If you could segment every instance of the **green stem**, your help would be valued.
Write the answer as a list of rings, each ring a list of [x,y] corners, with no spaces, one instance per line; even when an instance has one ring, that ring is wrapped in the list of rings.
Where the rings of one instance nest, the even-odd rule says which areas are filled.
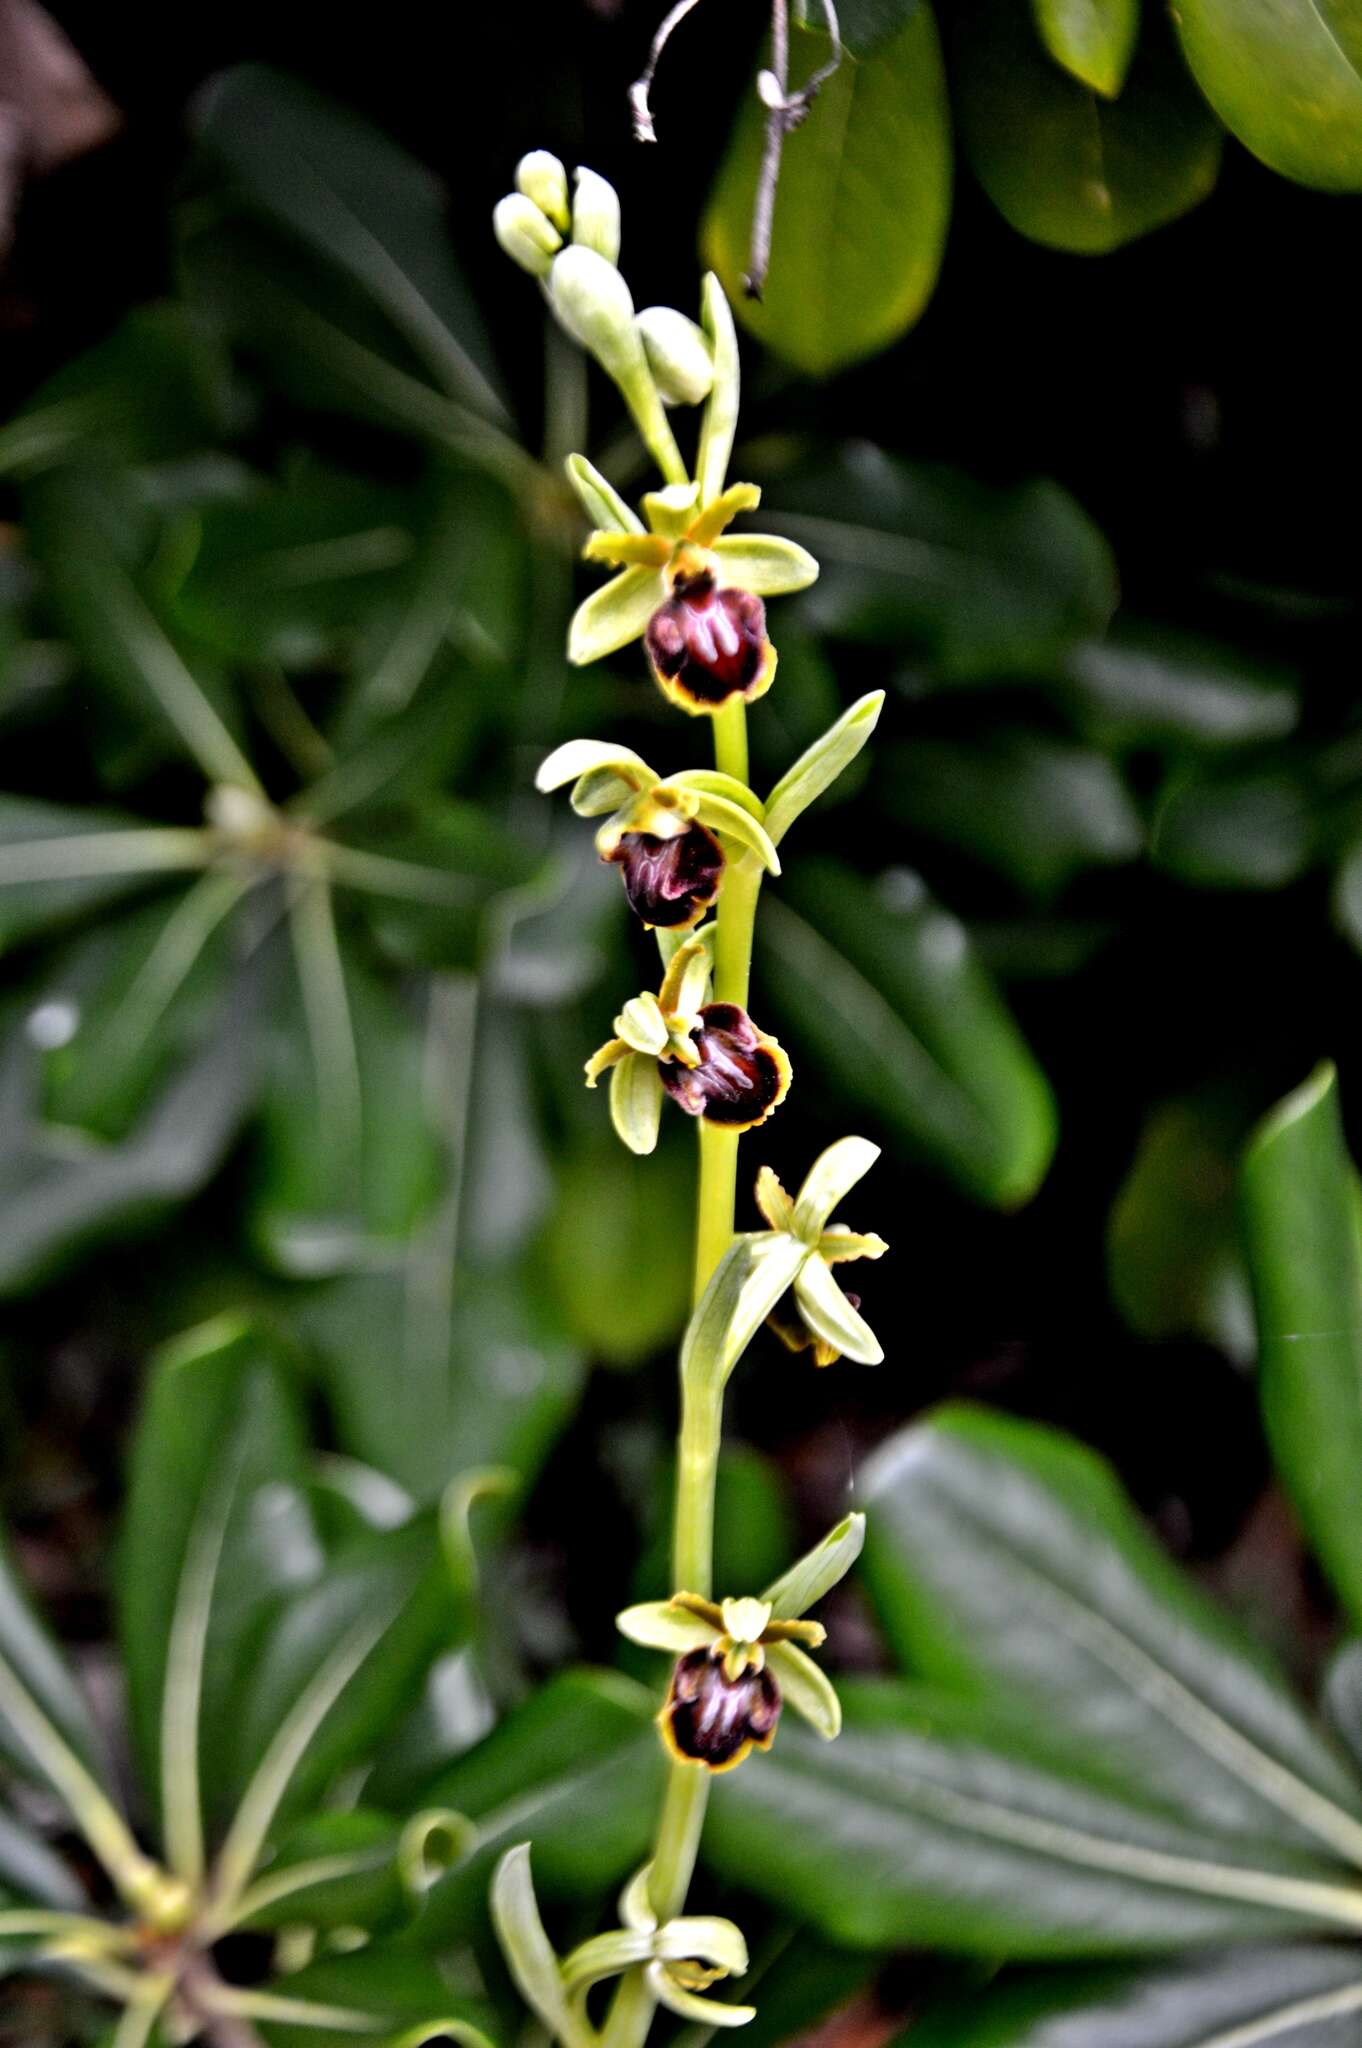
[[[674,1586],[707,1596],[711,1593],[715,1491],[722,1434],[722,1390],[693,1399],[685,1386],[678,1446],[673,1549]],[[655,1837],[649,1891],[660,1922],[676,1917],[684,1907],[696,1864],[708,1800],[709,1774],[697,1765],[672,1764]],[[697,1304],[734,1235],[739,1134],[701,1120],[693,1302]],[[761,868],[746,856],[730,860],[716,911],[714,999],[746,1006]],[[641,1970],[623,1978],[605,2031],[606,2048],[642,2048],[656,2005]],[[748,779],[745,707],[739,700],[714,718],[716,767],[742,781]]]

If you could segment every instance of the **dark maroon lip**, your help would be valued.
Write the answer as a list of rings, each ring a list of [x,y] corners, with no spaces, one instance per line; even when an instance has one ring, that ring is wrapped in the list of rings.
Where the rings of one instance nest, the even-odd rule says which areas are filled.
[[[645,636],[647,652],[658,674],[698,702],[716,704],[750,688],[762,672],[768,650],[764,603],[753,594],[736,588],[716,589],[713,575],[707,571],[691,578],[677,577],[672,594],[651,617]]]
[[[693,1069],[671,1062],[659,1062],[663,1085],[685,1112],[717,1123],[744,1126],[760,1120],[778,1101],[789,1074],[781,1054],[759,1032],[739,1005],[714,1003],[702,1007],[692,1038],[700,1059]]]
[[[725,858],[716,838],[703,826],[692,822],[681,834],[666,840],[646,833],[625,833],[607,859],[621,869],[627,899],[634,912],[649,926],[674,929],[692,926],[717,897]]]
[[[774,1737],[782,1706],[780,1690],[769,1669],[747,1670],[732,1680],[725,1673],[722,1654],[715,1649],[701,1648],[684,1655],[676,1665],[663,1715],[670,1743],[678,1755],[714,1770],[725,1770],[741,1762],[752,1746],[769,1747]]]

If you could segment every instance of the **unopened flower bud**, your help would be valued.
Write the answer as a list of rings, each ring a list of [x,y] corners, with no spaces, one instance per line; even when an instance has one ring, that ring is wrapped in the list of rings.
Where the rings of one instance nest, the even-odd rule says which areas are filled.
[[[554,311],[570,335],[593,354],[610,375],[620,381],[642,363],[642,344],[635,328],[633,301],[626,282],[613,264],[591,248],[573,244],[555,257],[548,279]]]
[[[619,199],[614,187],[605,179],[587,167],[578,167],[575,173],[576,187],[572,211],[572,239],[575,244],[593,250],[611,264],[617,263],[621,244],[621,215]]]
[[[520,193],[506,195],[497,203],[493,213],[494,232],[501,247],[519,266],[535,277],[547,276],[556,253],[562,246],[561,237],[553,224],[531,199]]]
[[[675,309],[656,305],[639,312],[637,322],[654,380],[664,401],[671,404],[699,404],[708,397],[714,382],[713,349],[699,325]]]
[[[516,186],[519,193],[527,197],[546,215],[556,228],[564,232],[569,228],[571,216],[568,181],[565,165],[548,151],[533,151],[522,157],[516,171]]]

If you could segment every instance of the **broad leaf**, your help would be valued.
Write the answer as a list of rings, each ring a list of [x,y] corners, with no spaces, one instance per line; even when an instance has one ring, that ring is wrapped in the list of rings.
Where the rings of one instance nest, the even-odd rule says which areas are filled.
[[[941,1168],[980,1198],[1007,1207],[1034,1194],[1047,1169],[1055,1141],[1055,1113],[1050,1091],[1005,1005],[974,956],[965,929],[930,898],[918,878],[896,870],[878,890],[852,871],[827,861],[801,865],[763,912],[759,928],[761,969],[782,1018],[844,1099],[878,1118],[906,1148]]]
[[[1267,768],[1230,775],[1189,775],[1176,778],[1162,794],[1150,837],[1151,852],[1158,864],[1196,886],[1265,889],[1280,888],[1304,873],[1318,853],[1320,836],[1319,800],[1300,777],[1286,769]]]
[[[1174,14],[1187,62],[1216,114],[1245,146],[1273,169],[1303,184],[1328,191],[1362,190],[1362,12],[1354,0],[1280,0],[1280,4],[1239,4],[1239,0],[1187,0]]]
[[[950,123],[939,37],[928,0],[920,0],[903,25],[862,58],[846,56],[784,153],[776,199],[770,268],[760,303],[745,294],[754,202],[768,114],[754,93],[747,97],[701,233],[706,256],[720,277],[740,319],[776,353],[809,375],[823,377],[894,342],[921,315],[936,282],[949,218],[951,179]],[[792,84],[827,62],[830,46],[824,33],[796,34]]]
[[[954,1697],[884,1684],[843,1687],[848,1724],[830,1747],[793,1725],[782,1725],[773,1750],[717,1784],[704,1849],[721,1873],[850,1946],[894,1948],[909,1943],[961,1953],[1029,1959],[1137,1954],[1310,1930],[1336,1931],[1362,1922],[1353,1876],[1336,1864],[1273,1844],[1219,1837],[1161,1805],[1107,1789],[1051,1736],[1042,1744],[1033,1718],[999,1720]]]
[[[396,2048],[414,2037],[436,2045],[483,2036],[492,2019],[485,2002],[451,1990],[445,1974],[431,1961],[413,1953],[407,1944],[377,1942],[348,1953],[319,1956],[304,1967],[270,1982],[269,1995],[296,2004],[302,2017],[294,2024],[261,2008],[257,2023],[261,2039],[272,2048],[353,2048],[356,2040],[370,2042],[373,2048]],[[328,2011],[335,2016],[329,2026],[324,2016]]]
[[[1260,1127],[1246,1156],[1242,1179],[1242,1214],[1257,1319],[1263,1414],[1276,1462],[1312,1541],[1355,1624],[1362,1618],[1362,1532],[1356,1508],[1362,1464],[1362,1272],[1357,1179],[1344,1142],[1335,1070],[1325,1064],[1276,1108]]]
[[[1299,718],[1299,701],[1288,673],[1251,660],[1240,652],[1165,631],[1127,630],[1073,648],[1065,663],[1065,696],[1088,736],[1105,746],[1190,745],[1210,752],[1285,737]]]
[[[1050,55],[1081,83],[1110,99],[1120,93],[1134,50],[1140,19],[1139,0],[1031,0],[1036,24]]]
[[[820,579],[798,602],[801,617],[818,631],[924,654],[954,677],[1046,672],[1066,645],[1105,627],[1116,602],[1115,567],[1105,541],[1074,501],[1052,482],[1032,482],[1006,492],[980,485],[945,467],[906,463],[866,443],[849,443],[833,459],[775,479],[767,490],[763,516],[811,549],[821,563]]]
[[[1301,1709],[1271,1658],[1180,1574],[1146,1530],[1101,1460],[1066,1436],[980,1410],[959,1408],[903,1433],[877,1452],[865,1474],[869,1527],[865,1566],[872,1593],[898,1655],[923,1676],[1006,1697],[1071,1758],[1074,1767],[1130,1787],[1132,1796],[1180,1815],[1186,1825],[1254,1844],[1273,1842],[1362,1862],[1362,1790],[1343,1758]]]
[[[593,1137],[570,1148],[559,1161],[555,1202],[542,1249],[554,1300],[567,1333],[593,1355],[617,1366],[634,1364],[679,1335],[690,1307],[692,1207],[694,1196],[693,1147],[667,1143],[645,1165],[612,1140]],[[647,1286],[637,1283],[646,1270]]]
[[[1188,80],[1162,25],[1152,23],[1119,99],[1111,101],[1056,66],[1041,46],[1024,0],[975,0],[959,26],[957,103],[963,144],[973,170],[1004,218],[1021,234],[1048,247],[1081,254],[1107,253],[1183,215],[1209,195],[1217,178],[1223,140],[1220,128]]]

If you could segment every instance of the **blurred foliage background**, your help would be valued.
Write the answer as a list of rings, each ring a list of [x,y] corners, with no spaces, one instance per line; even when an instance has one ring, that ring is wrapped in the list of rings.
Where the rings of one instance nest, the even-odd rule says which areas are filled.
[[[666,770],[682,736],[634,662],[573,674],[562,657],[581,531],[560,459],[583,447],[626,489],[646,473],[618,414],[492,244],[487,218],[522,148],[544,145],[613,177],[625,197],[625,261],[638,302],[691,303],[704,260],[734,289],[746,255],[763,10],[702,5],[675,38],[654,91],[660,146],[629,143],[624,98],[656,23],[638,1],[329,19],[269,9],[57,12],[122,119],[116,135],[28,185],[3,280],[0,758],[0,1484],[19,1555],[63,1633],[96,1672],[107,1666],[108,1533],[147,1355],[180,1329],[230,1310],[265,1332],[310,1437],[340,1473],[375,1475],[421,1505],[471,1468],[509,1467],[478,1674],[450,1745],[574,1654],[614,1662],[614,1606],[661,1588],[674,1343],[687,1309],[691,1156],[677,1118],[652,1162],[625,1155],[579,1070],[644,957],[584,831],[532,794],[533,767],[557,739],[608,729]],[[890,692],[865,762],[804,825],[761,915],[756,1012],[796,1058],[790,1106],[746,1150],[795,1183],[823,1141],[856,1127],[886,1147],[867,1198],[894,1251],[865,1284],[886,1367],[818,1379],[772,1347],[735,1390],[724,1531],[751,1567],[842,1509],[861,1450],[947,1391],[1065,1424],[1108,1451],[1175,1546],[1235,1579],[1236,1539],[1269,1547],[1280,1597],[1262,1619],[1306,1661],[1325,1600],[1262,1498],[1267,1468],[1249,1375],[1255,1340],[1231,1203],[1235,1155],[1257,1115],[1362,1023],[1362,746],[1353,480],[1362,446],[1351,287],[1362,117],[1339,78],[1337,118],[1304,139],[1267,103],[1234,100],[1233,29],[1189,6],[1180,50],[1164,22],[1104,8],[1097,47],[1077,49],[1042,7],[861,1],[844,20],[853,57],[788,146],[767,302],[747,315],[744,473],[764,484],[763,520],[821,556],[821,582],[773,614],[781,674],[752,721],[759,788],[866,687]],[[872,1631],[849,1607],[841,1656],[875,1665]]]

